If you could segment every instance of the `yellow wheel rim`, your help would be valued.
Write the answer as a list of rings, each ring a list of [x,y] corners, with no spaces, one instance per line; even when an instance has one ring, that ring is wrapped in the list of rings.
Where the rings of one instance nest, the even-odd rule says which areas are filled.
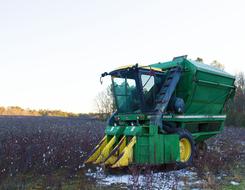
[[[189,159],[191,155],[191,145],[190,141],[186,138],[182,138],[182,140],[181,138],[179,143],[180,149],[180,161],[183,162],[187,162]]]

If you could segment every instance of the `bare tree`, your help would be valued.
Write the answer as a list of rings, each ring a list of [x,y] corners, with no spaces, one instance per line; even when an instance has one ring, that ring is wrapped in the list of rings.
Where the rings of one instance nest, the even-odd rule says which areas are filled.
[[[195,61],[203,63],[203,59],[199,57],[197,57]]]
[[[228,116],[226,121],[227,125],[240,126],[238,127],[244,126],[245,128],[245,78],[244,73],[240,73],[236,75],[236,92],[233,101],[231,101],[227,102],[226,109],[227,116]]]
[[[241,72],[237,74],[236,77],[236,85],[237,87],[242,89],[244,92],[245,88],[245,78],[244,73]]]
[[[236,77],[236,87],[237,85],[235,100],[235,104],[237,105],[235,105],[238,112],[240,112],[245,113],[245,78],[243,73],[239,73]]]
[[[102,119],[106,119],[107,118],[114,112],[115,108],[114,101],[113,102],[112,88],[113,87],[109,86],[103,91],[99,92],[95,99],[96,110],[100,115]]]
[[[224,64],[221,63],[216,60],[214,60],[214,61],[210,63],[210,65],[220,69],[222,70],[226,69],[225,68]]]

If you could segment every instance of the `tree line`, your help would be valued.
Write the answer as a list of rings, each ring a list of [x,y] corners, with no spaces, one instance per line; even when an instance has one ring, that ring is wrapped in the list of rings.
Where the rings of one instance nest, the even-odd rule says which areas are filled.
[[[66,117],[70,117],[79,116],[79,114],[72,113],[70,112],[66,112],[59,110],[52,110],[42,109],[38,110],[30,109],[24,109],[18,106],[2,107],[1,105],[0,110],[0,115],[7,115],[30,116],[51,116]]]

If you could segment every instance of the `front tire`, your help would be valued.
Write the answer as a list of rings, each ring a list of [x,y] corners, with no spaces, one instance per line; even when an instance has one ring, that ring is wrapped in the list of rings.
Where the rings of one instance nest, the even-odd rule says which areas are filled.
[[[177,133],[179,134],[179,139],[180,157],[180,161],[176,164],[178,169],[181,169],[192,165],[193,163],[193,159],[195,155],[195,146],[193,138],[190,132],[184,129],[178,129]]]

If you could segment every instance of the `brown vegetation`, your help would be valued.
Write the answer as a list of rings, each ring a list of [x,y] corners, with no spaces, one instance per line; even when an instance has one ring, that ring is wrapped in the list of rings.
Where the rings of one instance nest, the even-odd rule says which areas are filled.
[[[24,109],[18,106],[11,106],[9,107],[0,107],[0,115],[10,115],[27,116],[52,116],[69,117],[77,116],[80,114],[75,114],[70,112],[66,112],[59,110],[52,110],[42,109],[38,110],[30,109]]]
[[[6,117],[0,117],[0,182],[6,176],[14,176],[20,173],[32,172],[36,174],[47,174],[58,169],[68,169],[72,171],[77,171],[88,153],[95,144],[102,136],[104,131],[104,123],[87,116],[74,117],[70,118],[58,117],[12,117],[4,116]]]
[[[233,128],[225,128],[224,132],[208,140],[207,139],[208,147],[208,151],[203,155],[196,159],[194,164],[197,172],[199,176],[207,181],[203,188],[208,189],[221,189],[222,185],[224,185],[231,180],[236,180],[234,181],[240,182],[244,175],[244,171],[245,155],[245,139],[244,132],[245,134],[245,129],[241,128]],[[240,167],[238,172],[237,167]]]

